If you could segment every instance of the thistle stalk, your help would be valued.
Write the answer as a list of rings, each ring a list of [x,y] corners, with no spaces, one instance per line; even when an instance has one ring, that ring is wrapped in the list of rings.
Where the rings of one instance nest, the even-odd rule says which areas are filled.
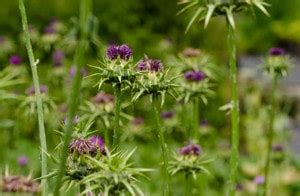
[[[119,143],[119,138],[120,124],[120,120],[121,104],[122,94],[121,89],[121,85],[117,85],[115,88],[115,98],[114,117],[114,130],[113,141],[113,145],[114,147],[118,147]]]
[[[79,100],[80,91],[81,83],[82,78],[81,77],[80,71],[85,62],[85,54],[87,50],[88,46],[88,39],[87,41],[88,33],[88,19],[92,5],[92,0],[82,0],[80,4],[80,16],[79,20],[80,30],[80,39],[75,55],[74,60],[76,67],[76,72],[72,83],[71,94],[68,103],[68,110],[66,128],[65,134],[63,140],[63,145],[62,155],[59,167],[54,194],[55,196],[60,195],[60,188],[62,183],[62,179],[65,173],[66,167],[66,161],[68,154],[68,149],[71,138],[73,127],[73,121],[78,106]]]
[[[269,119],[268,138],[267,155],[266,164],[264,170],[264,176],[265,182],[263,188],[263,195],[266,196],[268,195],[269,183],[269,174],[271,162],[272,147],[274,135],[274,125],[276,106],[276,97],[275,99],[277,86],[278,83],[277,76],[274,74],[272,77],[271,97],[271,103],[269,111]]]
[[[156,134],[160,144],[162,152],[163,163],[162,167],[163,177],[163,194],[164,196],[168,196],[169,194],[169,177],[167,168],[168,160],[167,156],[168,150],[167,145],[165,142],[164,134],[161,127],[161,121],[160,117],[161,109],[161,105],[160,103],[157,95],[153,95],[152,106],[154,111],[155,123],[155,134]]]
[[[30,64],[32,75],[35,90],[35,94],[37,109],[38,122],[39,130],[39,136],[41,148],[41,154],[40,152],[41,160],[41,176],[46,176],[47,174],[47,158],[46,154],[47,150],[47,146],[45,130],[44,121],[44,115],[43,110],[42,99],[40,91],[39,79],[37,69],[37,63],[38,63],[35,59],[30,39],[30,38],[27,19],[26,12],[23,0],[19,0],[19,6],[22,22],[23,29],[25,37],[25,42]],[[42,191],[42,195],[47,195],[47,179],[42,179],[41,182]]]
[[[194,109],[193,114],[194,115],[193,118],[194,119],[193,126],[193,136],[197,141],[199,138],[199,100],[197,99],[195,99],[193,105],[193,111]]]
[[[231,84],[231,105],[232,103],[231,120],[232,127],[231,134],[231,147],[230,168],[229,190],[229,194],[230,196],[234,196],[235,194],[235,187],[237,175],[239,150],[238,152],[239,146],[239,106],[238,91],[237,74],[236,51],[236,44],[235,31],[228,21],[227,29],[228,27],[228,45],[229,57]]]
[[[187,173],[186,172],[185,179],[185,190],[184,195],[186,196],[190,196],[191,194],[191,179],[189,174]]]

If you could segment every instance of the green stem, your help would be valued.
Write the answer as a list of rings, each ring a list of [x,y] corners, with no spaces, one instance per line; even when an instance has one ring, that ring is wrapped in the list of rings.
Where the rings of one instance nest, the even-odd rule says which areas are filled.
[[[193,116],[194,120],[193,125],[193,138],[197,140],[198,142],[199,136],[199,100],[197,99],[195,99],[193,105]]]
[[[231,117],[232,130],[231,135],[231,149],[230,166],[231,168],[230,173],[229,194],[231,196],[235,195],[235,187],[237,176],[238,162],[239,150],[239,105],[238,92],[237,73],[236,52],[236,43],[235,32],[231,25],[228,22],[228,42],[229,58],[231,82],[231,102],[232,106]]]
[[[37,69],[37,63],[35,60],[29,34],[26,12],[23,0],[19,0],[19,7],[21,15],[23,29],[26,41],[26,46],[31,68],[33,81],[35,90],[35,94],[37,109],[38,121],[39,131],[39,135],[41,147],[41,176],[46,176],[47,174],[47,158],[46,154],[47,150],[47,146],[45,130],[44,121],[44,117],[42,101],[40,90],[39,79]],[[42,195],[47,195],[47,181],[48,180],[44,179],[41,181],[42,191]]]
[[[168,196],[169,194],[169,177],[167,169],[168,161],[167,155],[168,151],[167,143],[166,145],[164,135],[161,124],[161,105],[160,103],[157,95],[153,95],[153,97],[152,106],[154,110],[155,122],[155,134],[156,134],[160,144],[162,152],[163,164],[162,168],[163,176],[163,185],[164,183],[163,194],[164,196]]]
[[[79,20],[80,30],[80,40],[78,45],[76,51],[74,62],[76,66],[76,72],[72,84],[71,94],[68,103],[68,108],[67,121],[66,128],[63,140],[63,144],[62,155],[60,161],[59,167],[54,194],[56,196],[60,196],[60,188],[62,183],[62,179],[65,173],[66,167],[66,162],[68,154],[68,149],[72,134],[73,130],[73,121],[79,103],[79,99],[81,83],[82,78],[81,77],[80,71],[85,62],[85,56],[88,46],[88,39],[87,41],[88,33],[88,19],[92,5],[92,0],[82,0],[80,6],[80,16]]]
[[[191,194],[191,179],[189,174],[186,174],[185,177],[185,191],[184,195],[186,196],[190,196]]]
[[[274,135],[274,125],[276,106],[276,100],[275,96],[276,96],[277,83],[278,83],[276,75],[275,77],[274,75],[272,80],[271,97],[271,106],[269,109],[269,120],[268,137],[267,156],[266,163],[264,171],[264,175],[265,181],[263,189],[263,194],[264,196],[268,195],[269,183],[269,174],[271,162],[272,148],[273,141]]]
[[[115,99],[114,118],[114,130],[113,141],[113,145],[114,147],[118,147],[119,143],[119,139],[120,135],[119,136],[120,128],[120,118],[122,94],[121,89],[121,85],[117,85],[115,88]]]

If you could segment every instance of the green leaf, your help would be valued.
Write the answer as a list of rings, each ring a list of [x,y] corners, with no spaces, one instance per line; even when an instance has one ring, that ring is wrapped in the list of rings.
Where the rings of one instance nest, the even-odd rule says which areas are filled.
[[[185,31],[185,33],[187,33],[191,26],[199,15],[204,11],[205,11],[205,8],[204,7],[200,7],[193,16],[188,25]]]
[[[204,27],[206,28],[207,27],[210,20],[213,14],[216,7],[216,5],[212,4],[206,6],[208,7],[207,13],[205,18],[205,22]]]

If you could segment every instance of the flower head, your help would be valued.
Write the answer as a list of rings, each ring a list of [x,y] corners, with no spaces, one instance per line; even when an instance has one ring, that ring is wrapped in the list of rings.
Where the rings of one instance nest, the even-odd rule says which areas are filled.
[[[20,156],[19,158],[18,156],[17,163],[22,167],[23,167],[27,165],[28,163],[28,157],[26,156]]]
[[[72,66],[69,71],[69,74],[72,79],[75,75],[76,73],[76,67],[74,66]],[[83,77],[87,75],[87,70],[84,68],[83,67],[80,71],[81,76]]]
[[[65,55],[63,51],[59,50],[58,50],[54,52],[52,56],[52,61],[54,66],[61,66],[63,62],[62,62],[64,58]]]
[[[12,55],[9,60],[10,64],[15,65],[20,65],[22,62],[22,60],[20,56],[18,55]]]
[[[22,176],[11,176],[7,175],[9,176],[4,176],[2,180],[2,191],[5,192],[20,192],[35,193],[39,192],[39,184],[35,181],[33,181],[30,177]]]
[[[136,126],[138,126],[144,124],[144,118],[140,117],[135,117],[132,121],[131,123]]]
[[[110,94],[106,93],[102,91],[103,92],[99,92],[96,96],[92,97],[92,101],[95,103],[100,104],[105,104],[114,102],[114,96]]]
[[[104,139],[100,136],[94,135],[90,137],[89,140],[91,143],[95,145],[102,154],[105,154],[105,144]]]
[[[115,60],[119,57],[121,59],[127,61],[132,57],[132,51],[130,47],[129,49],[129,46],[125,44],[119,46],[117,45],[113,45],[109,46],[106,53],[108,58],[111,60]]]
[[[184,76],[187,81],[195,82],[202,81],[205,77],[205,73],[201,71],[188,71],[184,73]]]
[[[160,60],[156,59],[144,59],[138,63],[137,68],[140,71],[144,71],[159,72],[161,69],[162,71],[163,65]]]
[[[35,94],[35,90],[34,86],[29,87],[26,91],[26,94],[30,96],[33,96]],[[40,93],[43,94],[47,94],[48,92],[48,87],[45,85],[40,85]]]
[[[72,153],[76,153],[80,155],[86,154],[95,155],[97,152],[97,148],[98,148],[95,143],[93,143],[90,139],[80,138],[76,138],[78,139],[73,139],[69,146],[69,152]]]
[[[280,56],[285,55],[285,50],[282,48],[276,47],[272,47],[274,48],[270,48],[269,51],[269,55],[272,56]]]
[[[272,147],[273,152],[283,152],[284,150],[284,146],[281,144],[274,144]]]
[[[190,143],[190,144],[187,145],[179,149],[180,154],[184,156],[192,155],[197,156],[199,156],[202,152],[202,150],[200,146],[199,145]]]
[[[253,180],[253,181],[256,185],[260,185],[264,184],[265,180],[264,176],[256,176]]]

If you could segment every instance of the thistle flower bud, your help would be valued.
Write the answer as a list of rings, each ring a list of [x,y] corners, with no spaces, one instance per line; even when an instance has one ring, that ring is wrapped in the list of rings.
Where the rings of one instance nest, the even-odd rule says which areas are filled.
[[[132,50],[125,44],[119,46],[117,45],[113,45],[109,46],[106,53],[108,58],[108,59],[113,60],[117,60],[115,59],[119,58],[123,60],[128,61],[132,56]]]
[[[133,125],[138,126],[144,124],[144,118],[140,117],[135,117],[131,122]]]
[[[180,154],[184,156],[188,156],[190,155],[197,156],[201,155],[202,151],[201,147],[199,145],[190,143],[190,144],[187,145],[179,149]]]
[[[103,92],[99,92],[96,96],[92,97],[92,101],[97,104],[104,104],[113,103],[114,101],[114,96],[110,94],[106,93],[102,91]]]
[[[253,180],[253,182],[257,185],[263,185],[265,181],[265,180],[264,176],[256,176]]]
[[[52,56],[52,61],[54,66],[61,66],[63,62],[64,57],[65,55],[63,51],[59,50],[58,50],[54,52]]]
[[[184,76],[187,81],[194,82],[202,81],[205,77],[205,73],[201,71],[188,71],[184,73]]]
[[[76,73],[76,67],[74,66],[72,66],[69,71],[69,74],[72,79],[75,75]],[[87,75],[87,70],[84,68],[83,67],[80,71],[81,76],[83,77]]]
[[[2,191],[5,192],[20,192],[35,193],[39,192],[39,184],[35,181],[33,181],[30,177],[22,176],[4,176],[2,180]]]
[[[269,55],[272,56],[281,56],[285,55],[286,52],[285,51],[283,48],[275,47],[271,48],[269,50]]]
[[[35,90],[34,86],[32,86],[27,89],[26,90],[26,94],[30,96],[33,96],[35,94]],[[48,87],[45,85],[40,85],[40,93],[43,94],[47,94],[48,92]]]
[[[80,155],[87,154],[92,155],[92,156],[96,154],[97,150],[98,147],[91,141],[89,139],[81,138],[76,138],[78,139],[73,139],[69,146],[69,152],[71,153],[75,153]]]
[[[9,60],[10,64],[15,65],[20,65],[22,62],[22,60],[20,56],[18,55],[12,55]]]
[[[28,163],[28,157],[24,156],[20,156],[19,158],[18,156],[17,162],[19,166],[23,167],[27,165]]]

